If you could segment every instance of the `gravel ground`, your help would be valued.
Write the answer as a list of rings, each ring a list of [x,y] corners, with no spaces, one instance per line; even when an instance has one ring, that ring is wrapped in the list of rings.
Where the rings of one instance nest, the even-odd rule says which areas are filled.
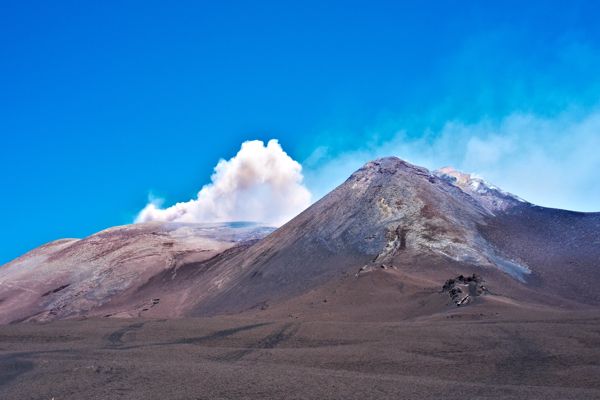
[[[160,320],[122,319],[99,319],[60,321],[44,324],[19,324],[0,327],[0,399],[6,399],[286,399],[428,399],[451,398],[487,399],[600,399],[600,319],[598,315],[559,314],[555,317],[471,320],[460,316],[405,322],[357,323],[292,319],[279,321],[235,318]]]

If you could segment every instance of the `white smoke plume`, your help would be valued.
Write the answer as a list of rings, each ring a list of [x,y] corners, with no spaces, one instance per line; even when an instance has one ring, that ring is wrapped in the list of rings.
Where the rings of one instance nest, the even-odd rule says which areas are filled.
[[[228,160],[221,159],[214,169],[210,184],[203,186],[195,199],[178,203],[168,208],[160,208],[160,203],[152,200],[138,215],[135,222],[161,221],[192,222],[254,221],[278,226],[286,222],[309,206],[311,202],[311,193],[304,185],[301,165],[284,152],[278,141],[273,139],[265,145],[261,140],[245,141],[236,155]]]
[[[434,169],[450,165],[461,171],[474,173],[501,188],[535,204],[544,206],[582,211],[600,211],[600,187],[597,183],[600,166],[600,106],[585,110],[569,110],[549,116],[515,112],[497,121],[483,120],[473,123],[450,121],[438,132],[428,131],[418,135],[410,135],[404,131],[398,131],[384,142],[363,145],[356,150],[330,155],[328,148],[319,148],[305,162],[307,184],[315,198],[319,198],[345,179],[365,162],[379,157],[396,155],[418,165]]]

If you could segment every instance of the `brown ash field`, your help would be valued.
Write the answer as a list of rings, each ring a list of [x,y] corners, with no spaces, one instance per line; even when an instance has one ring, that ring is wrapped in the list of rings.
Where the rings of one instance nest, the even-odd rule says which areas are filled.
[[[394,322],[353,322],[314,320],[292,317],[279,320],[253,318],[129,319],[99,319],[56,321],[49,323],[24,323],[0,327],[0,398],[5,399],[282,399],[363,399],[367,398],[414,399],[462,398],[479,399],[599,399],[600,392],[600,313],[535,313],[514,317],[500,313],[487,314],[485,309],[476,305],[443,316]]]

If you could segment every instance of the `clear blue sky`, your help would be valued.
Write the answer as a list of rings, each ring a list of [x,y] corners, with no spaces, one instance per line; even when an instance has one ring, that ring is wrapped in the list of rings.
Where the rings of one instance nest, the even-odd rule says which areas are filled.
[[[276,138],[293,158],[305,164],[308,185],[328,186],[310,174],[340,155],[360,152],[363,145],[369,149],[365,154],[385,153],[387,140],[398,140],[398,130],[410,144],[423,138],[423,147],[437,141],[449,121],[457,121],[473,131],[483,119],[499,129],[507,117],[523,112],[551,125],[553,143],[572,119],[586,127],[593,143],[598,134],[593,121],[600,96],[600,1],[505,1],[273,2],[171,1],[115,1],[3,1],[0,16],[0,180],[0,208],[4,217],[0,237],[0,264],[42,243],[61,237],[81,237],[110,226],[128,223],[146,203],[149,192],[162,196],[168,203],[191,198],[208,179],[218,158],[234,156],[243,140]],[[460,154],[452,152],[429,161],[440,166],[448,162],[471,166]],[[593,204],[572,202],[574,208],[600,209],[600,200]],[[580,198],[590,198],[583,180]],[[414,154],[394,154],[418,161]],[[596,167],[596,159],[580,168]]]

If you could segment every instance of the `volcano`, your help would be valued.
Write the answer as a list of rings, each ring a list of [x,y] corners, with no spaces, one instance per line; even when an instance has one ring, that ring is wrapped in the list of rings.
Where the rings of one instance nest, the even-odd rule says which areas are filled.
[[[473,296],[462,290],[461,303],[482,302],[507,307],[566,307],[597,306],[600,302],[598,263],[600,259],[600,214],[575,212],[538,207],[469,175],[447,168],[432,172],[396,158],[383,158],[366,164],[341,185],[291,221],[251,247],[226,261],[235,269],[223,268],[219,279],[225,288],[192,309],[192,315],[233,313],[255,308],[282,308],[282,313],[345,315],[349,318],[398,318],[448,311],[448,298],[439,291],[449,279],[476,275],[486,281],[486,296]]]
[[[596,307],[600,304],[600,213],[583,213],[537,207],[478,178],[447,167],[434,172],[390,156],[367,163],[341,185],[278,230],[250,224],[141,224],[110,229],[82,240],[60,240],[41,247],[0,268],[0,313],[3,322],[58,319],[84,316],[161,317],[207,316],[246,313],[277,317],[289,315],[319,318],[398,320],[450,313],[457,307],[479,305],[487,310],[539,310]]]
[[[541,208],[474,177],[447,167],[433,172],[395,158],[384,158],[370,162],[350,176],[348,180],[278,230],[252,223],[185,224],[173,223],[144,223],[111,228],[83,239],[62,239],[39,247],[0,268],[0,395],[3,399],[44,398],[214,399],[221,398],[276,399],[396,399],[400,398],[573,399],[600,398],[599,370],[600,348],[600,214]]]

